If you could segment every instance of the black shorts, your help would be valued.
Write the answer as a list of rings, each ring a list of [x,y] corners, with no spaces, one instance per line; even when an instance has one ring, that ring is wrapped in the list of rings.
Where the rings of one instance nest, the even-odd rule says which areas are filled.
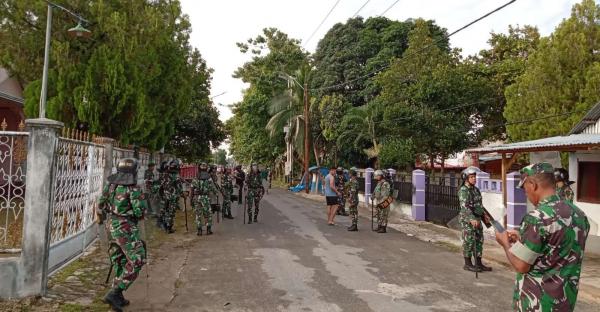
[[[326,196],[326,200],[327,206],[329,206],[338,205],[339,203],[338,197],[336,196]]]

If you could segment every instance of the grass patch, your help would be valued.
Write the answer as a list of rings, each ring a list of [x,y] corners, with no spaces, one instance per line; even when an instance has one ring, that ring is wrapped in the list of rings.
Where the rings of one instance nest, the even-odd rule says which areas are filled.
[[[68,277],[73,275],[77,270],[89,268],[94,267],[94,263],[88,258],[84,257],[80,257],[80,258],[74,261],[68,265],[52,276],[48,284],[49,287],[53,286],[57,284],[64,283]]]

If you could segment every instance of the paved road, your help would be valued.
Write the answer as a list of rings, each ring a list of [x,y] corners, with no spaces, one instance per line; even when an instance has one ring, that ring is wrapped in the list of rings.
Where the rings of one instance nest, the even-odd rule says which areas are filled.
[[[349,222],[348,217],[338,217],[336,226],[327,226],[323,205],[274,188],[263,200],[259,224],[243,225],[241,218],[223,221],[216,227],[215,236],[203,237],[178,232],[173,240],[151,255],[150,278],[148,283],[143,272],[139,282],[126,294],[132,301],[131,311],[373,311],[381,312],[390,311],[510,311],[514,274],[496,266],[494,272],[480,275],[479,279],[462,270],[462,256],[441,247],[427,243],[393,230],[384,235],[370,232],[368,219],[361,219],[360,231],[352,233],[345,230]],[[576,311],[598,311],[581,303]],[[234,213],[241,214],[234,203]]]

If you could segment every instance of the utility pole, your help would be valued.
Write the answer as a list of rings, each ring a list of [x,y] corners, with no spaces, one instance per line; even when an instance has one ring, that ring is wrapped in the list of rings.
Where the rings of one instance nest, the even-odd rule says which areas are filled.
[[[309,194],[309,178],[310,178],[308,170],[309,166],[310,155],[309,146],[309,135],[310,131],[309,126],[309,108],[308,91],[308,87],[305,81],[304,88],[304,116],[305,124],[304,147],[304,163],[305,185],[305,192]]]

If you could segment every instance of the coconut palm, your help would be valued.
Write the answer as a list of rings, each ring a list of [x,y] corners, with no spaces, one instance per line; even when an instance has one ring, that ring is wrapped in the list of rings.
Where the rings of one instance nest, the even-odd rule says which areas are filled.
[[[352,108],[348,112],[344,117],[341,124],[342,131],[337,140],[338,146],[343,146],[351,143],[355,148],[362,149],[365,154],[370,158],[378,158],[381,149],[381,145],[378,140],[377,127],[377,123],[376,119],[378,113],[376,104],[371,103],[369,104]],[[370,146],[367,148],[364,146]]]

